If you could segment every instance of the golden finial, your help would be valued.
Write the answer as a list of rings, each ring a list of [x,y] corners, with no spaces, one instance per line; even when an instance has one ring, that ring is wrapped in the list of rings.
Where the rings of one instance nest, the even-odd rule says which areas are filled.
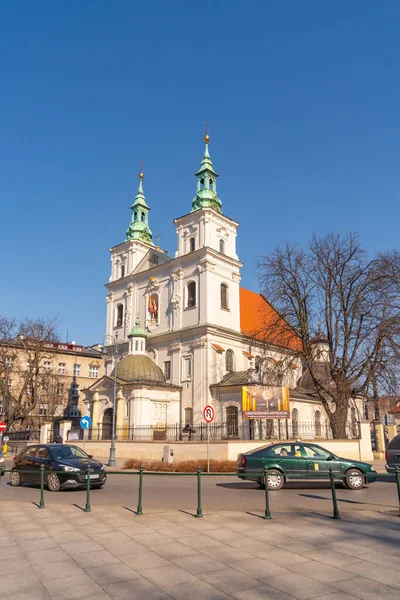
[[[139,167],[140,171],[138,175],[139,179],[142,180],[143,180],[144,176],[143,167],[143,163],[141,162]]]
[[[208,122],[206,122],[205,125],[205,133],[204,140],[207,145],[210,139],[210,137],[208,131]]]

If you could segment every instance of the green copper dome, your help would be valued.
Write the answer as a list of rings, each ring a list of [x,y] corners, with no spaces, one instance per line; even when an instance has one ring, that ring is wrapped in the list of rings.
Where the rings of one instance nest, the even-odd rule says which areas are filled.
[[[165,383],[165,378],[162,371],[148,356],[141,354],[129,354],[120,361],[117,366],[117,378],[127,383],[139,382],[142,383]],[[111,376],[112,378],[114,374],[114,370]]]
[[[133,240],[140,240],[152,245],[153,245],[152,238],[152,233],[149,227],[148,220],[148,214],[150,209],[146,202],[143,190],[142,183],[144,176],[142,170],[139,174],[139,185],[138,192],[135,198],[135,200],[131,207],[132,214],[131,218],[131,222],[126,233],[126,241]]]
[[[129,335],[128,334],[128,338],[139,337],[147,338],[147,335],[144,330],[141,326],[139,321],[138,318],[135,322],[135,324],[132,328]]]

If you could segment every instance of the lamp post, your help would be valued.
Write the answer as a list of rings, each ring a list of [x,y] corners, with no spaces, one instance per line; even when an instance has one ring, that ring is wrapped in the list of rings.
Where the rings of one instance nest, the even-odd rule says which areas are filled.
[[[107,344],[107,339],[111,341],[113,349],[114,374],[113,395],[113,405],[112,424],[111,441],[109,457],[108,466],[116,466],[115,446],[116,430],[116,400],[117,378],[117,363],[118,341],[118,332],[114,335],[116,336],[108,335],[105,336],[105,341]]]

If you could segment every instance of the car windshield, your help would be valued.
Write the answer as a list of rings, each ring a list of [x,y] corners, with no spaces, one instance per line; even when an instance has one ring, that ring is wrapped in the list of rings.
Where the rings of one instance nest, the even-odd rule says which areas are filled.
[[[56,446],[49,449],[52,456],[54,460],[62,460],[75,459],[88,458],[88,455],[79,448],[74,446],[66,446]]]

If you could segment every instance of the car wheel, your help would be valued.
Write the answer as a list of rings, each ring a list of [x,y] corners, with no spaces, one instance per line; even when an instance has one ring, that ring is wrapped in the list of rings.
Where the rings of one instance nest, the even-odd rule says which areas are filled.
[[[21,484],[21,476],[19,472],[13,470],[13,471],[10,472],[10,477],[9,475],[10,482],[12,486],[20,486]]]
[[[54,473],[52,473],[48,476],[47,481],[47,486],[50,492],[56,492],[60,491],[61,487],[60,481],[58,476]]]
[[[346,476],[344,482],[347,488],[354,490],[358,490],[363,488],[365,481],[364,476],[360,470],[356,469],[350,469],[346,472]]]
[[[284,484],[284,478],[283,474],[279,471],[275,469],[272,469],[268,471],[267,481],[268,479],[268,489],[271,490],[278,490],[282,488]]]

